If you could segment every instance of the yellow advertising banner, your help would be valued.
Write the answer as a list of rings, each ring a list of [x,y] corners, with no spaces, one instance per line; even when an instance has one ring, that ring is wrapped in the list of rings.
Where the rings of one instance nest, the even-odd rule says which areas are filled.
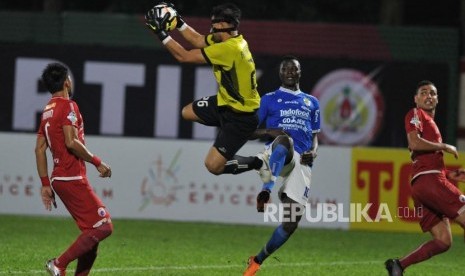
[[[353,148],[352,153],[351,176],[350,225],[350,229],[365,230],[390,231],[402,231],[417,232],[421,231],[419,224],[423,209],[419,208],[415,209],[410,189],[411,171],[411,163],[409,151],[405,149],[371,148]],[[451,154],[444,153],[447,169],[456,169],[461,167],[465,164],[464,159],[465,153],[461,152],[461,157],[456,160]],[[452,225],[452,232],[455,234],[464,233],[459,226],[454,223]],[[462,192],[465,191],[465,183],[458,183],[458,187]]]

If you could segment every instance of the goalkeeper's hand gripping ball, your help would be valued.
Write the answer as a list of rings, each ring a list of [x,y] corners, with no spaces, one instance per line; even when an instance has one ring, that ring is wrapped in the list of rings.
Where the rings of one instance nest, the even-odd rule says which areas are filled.
[[[154,16],[157,18],[164,19],[163,25],[161,26],[160,26],[163,30],[168,32],[174,30],[176,27],[178,22],[177,21],[177,11],[172,7],[165,4],[158,4],[153,8],[154,12]]]

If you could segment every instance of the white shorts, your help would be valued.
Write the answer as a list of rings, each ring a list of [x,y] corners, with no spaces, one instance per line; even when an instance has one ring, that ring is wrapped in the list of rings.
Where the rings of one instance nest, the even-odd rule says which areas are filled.
[[[281,198],[281,194],[284,193],[290,198],[299,203],[303,205],[307,204],[310,195],[311,177],[311,167],[307,165],[302,165],[300,162],[300,154],[294,150],[293,160],[288,164],[284,166],[282,170],[280,175],[282,178],[283,184],[279,191],[279,198]],[[268,163],[272,151],[271,147],[272,143],[268,144],[270,145],[265,146],[264,157]]]

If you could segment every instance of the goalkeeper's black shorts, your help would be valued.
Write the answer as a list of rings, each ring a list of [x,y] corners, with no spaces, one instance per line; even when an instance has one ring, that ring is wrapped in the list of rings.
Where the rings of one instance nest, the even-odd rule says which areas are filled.
[[[202,121],[201,123],[208,126],[214,126],[219,128],[214,144],[214,146],[226,159],[230,160],[247,141],[251,134],[257,129],[258,123],[258,116],[256,111],[252,112],[237,112],[225,106],[218,107],[217,102],[217,96],[205,97],[199,100],[193,101],[193,108],[194,112]]]

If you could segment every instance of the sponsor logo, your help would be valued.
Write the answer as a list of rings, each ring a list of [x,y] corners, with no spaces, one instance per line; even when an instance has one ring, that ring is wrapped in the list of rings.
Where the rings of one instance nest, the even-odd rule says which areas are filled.
[[[67,115],[67,119],[74,125],[77,121],[77,117],[75,112],[73,111],[72,111]]]
[[[308,118],[310,116],[309,112],[301,111],[303,110],[293,109],[288,109],[286,110],[280,110],[280,116],[283,117],[292,116],[296,116],[304,118]]]
[[[410,121],[410,123],[416,127],[417,128],[419,127],[421,122],[420,121],[418,117],[416,116],[414,116]]]
[[[465,194],[464,196],[463,194],[459,196],[459,198],[460,202],[464,202],[465,204]]]
[[[151,203],[155,205],[162,205],[169,206],[177,199],[176,192],[183,187],[179,185],[176,173],[179,169],[179,159],[181,152],[180,148],[173,157],[166,167],[164,160],[161,156],[155,161],[151,165],[148,170],[147,174],[143,179],[141,187],[142,203],[139,208],[139,212],[143,210]]]
[[[356,70],[350,69],[339,69],[331,72],[324,76],[317,84],[311,94],[319,99],[321,111],[321,136],[322,141],[328,144],[351,145],[366,145],[371,143],[379,130],[382,120],[384,109],[384,104],[381,94],[377,85],[370,77]]]
[[[101,217],[105,217],[107,213],[106,212],[105,208],[103,207],[99,207],[97,211],[99,216]]]
[[[311,103],[309,99],[307,98],[305,98],[303,99],[304,103],[307,107],[310,106]]]

